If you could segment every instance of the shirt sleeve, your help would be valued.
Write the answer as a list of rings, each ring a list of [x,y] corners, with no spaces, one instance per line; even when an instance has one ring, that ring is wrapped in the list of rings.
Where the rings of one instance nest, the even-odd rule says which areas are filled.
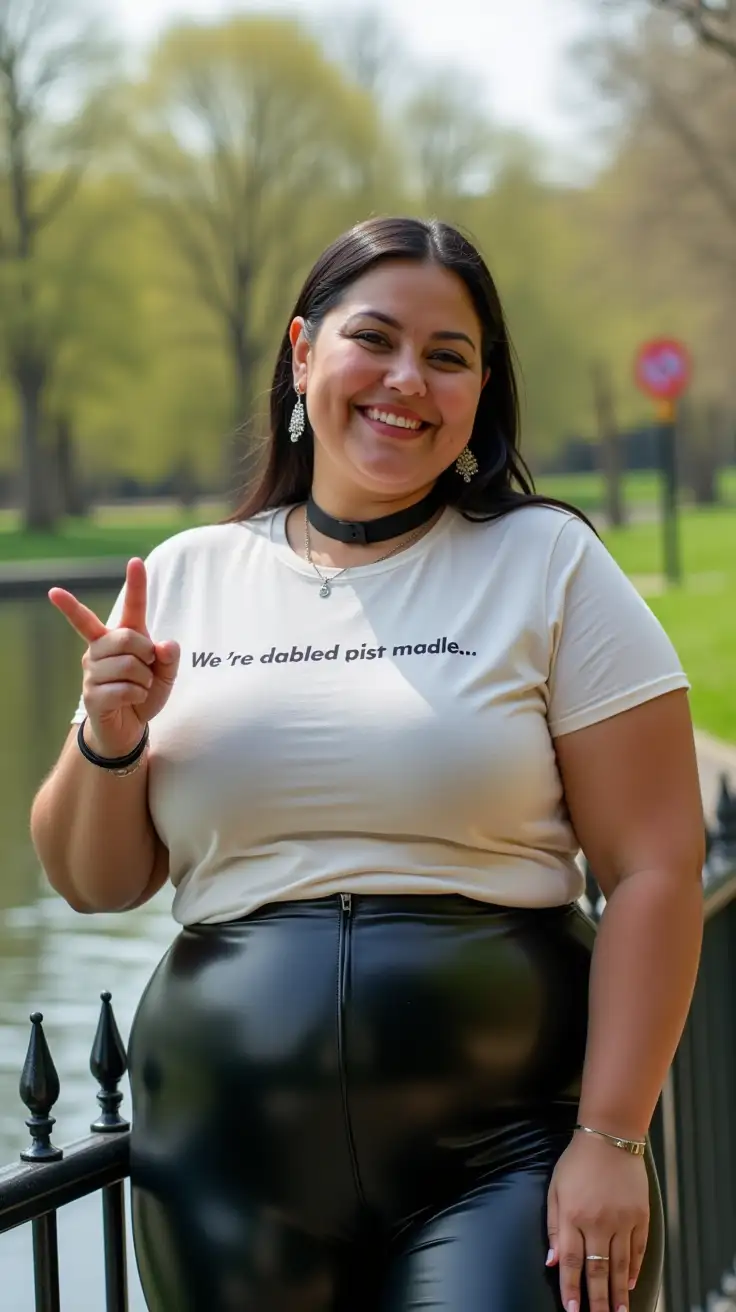
[[[547,588],[547,612],[550,653],[547,718],[552,737],[580,730],[670,691],[691,688],[674,647],[657,618],[599,539],[583,521],[571,516],[557,536],[550,560]]]
[[[159,588],[159,548],[155,548],[145,560],[147,575],[147,626],[151,634],[155,637],[155,621]],[[125,590],[124,583],[116,598],[108,617],[103,621],[108,628],[118,627],[122,615]],[[82,722],[86,715],[83,699],[81,695],[76,710],[70,722],[74,726]]]

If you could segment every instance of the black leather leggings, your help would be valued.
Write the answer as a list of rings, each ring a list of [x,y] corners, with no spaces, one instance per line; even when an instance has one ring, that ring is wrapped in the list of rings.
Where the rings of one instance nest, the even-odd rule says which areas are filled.
[[[550,1174],[574,1126],[586,1031],[587,985],[594,928],[575,907],[528,912],[491,907],[455,896],[343,896],[272,905],[239,922],[183,930],[157,969],[140,1003],[129,1044],[133,1101],[132,1174],[135,1247],[144,1290],[151,1312],[540,1312],[560,1312],[558,1274],[546,1270],[546,1195]],[[660,1277],[663,1228],[659,1190],[652,1170],[652,1223],[644,1270],[631,1301],[632,1312],[655,1312]]]

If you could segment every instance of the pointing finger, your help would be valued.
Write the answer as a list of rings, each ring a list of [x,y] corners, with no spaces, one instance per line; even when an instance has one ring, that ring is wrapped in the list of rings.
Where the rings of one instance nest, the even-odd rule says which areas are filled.
[[[126,582],[120,623],[120,627],[128,628],[140,633],[147,633],[147,577],[145,563],[139,558],[133,558],[128,563],[126,571]]]
[[[48,593],[49,599],[52,603],[64,616],[80,637],[90,644],[107,633],[107,629],[97,615],[91,610],[80,602],[73,594],[62,588],[53,588]]]

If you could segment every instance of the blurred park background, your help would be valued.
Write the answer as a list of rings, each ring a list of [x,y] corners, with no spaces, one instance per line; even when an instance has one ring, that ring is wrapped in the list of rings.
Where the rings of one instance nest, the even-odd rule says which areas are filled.
[[[255,466],[266,420],[271,365],[299,284],[318,252],[345,227],[373,213],[433,214],[463,227],[481,247],[499,284],[520,361],[524,400],[523,451],[540,489],[573,501],[593,517],[611,549],[670,632],[693,683],[692,711],[725,766],[736,756],[736,3],[711,0],[388,0],[220,6],[213,0],[0,0],[0,590],[32,561],[48,563],[48,582],[61,581],[68,562],[139,555],[182,527],[219,517]],[[45,890],[27,836],[29,801],[59,749],[78,694],[80,653],[74,636],[42,597],[0,599],[0,667],[4,729],[0,757],[0,1163],[15,1156],[25,1137],[17,1088],[31,1008],[42,1005],[62,1079],[63,1140],[84,1131],[92,1113],[86,1063],[100,988],[112,989],[124,1033],[146,980],[172,933],[165,895],[128,917],[78,918]],[[681,583],[669,585],[664,571],[657,415],[635,384],[633,364],[640,343],[663,334],[681,339],[693,358],[693,380],[676,413]],[[90,1214],[86,1202],[68,1224],[80,1239],[65,1271],[75,1312],[101,1306],[94,1254],[79,1247]],[[26,1312],[33,1304],[24,1233],[0,1239],[5,1312]],[[81,594],[104,613],[113,593],[93,587]]]

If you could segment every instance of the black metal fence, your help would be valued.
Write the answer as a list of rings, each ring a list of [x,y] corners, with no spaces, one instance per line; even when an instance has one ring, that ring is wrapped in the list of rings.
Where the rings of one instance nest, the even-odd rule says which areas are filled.
[[[725,1312],[736,1307],[736,793],[730,792],[725,775],[722,779],[715,826],[707,835],[707,857],[703,875],[706,919],[702,959],[691,1011],[652,1124],[652,1144],[663,1189],[667,1229],[667,1244],[664,1289],[664,1312]],[[592,872],[587,870],[586,895],[595,919],[603,902]]]
[[[0,1170],[0,1234],[26,1222],[32,1225],[35,1312],[61,1312],[56,1216],[59,1208],[84,1196],[101,1192],[107,1312],[128,1312],[125,1211],[125,1181],[129,1174],[129,1123],[118,1113],[123,1096],[118,1086],[127,1068],[126,1052],[115,1021],[109,993],[105,992],[89,1065],[100,1087],[97,1097],[101,1113],[90,1127],[90,1136],[61,1149],[52,1144],[51,1135],[56,1119],[50,1114],[60,1094],[60,1083],[45,1037],[40,1012],[31,1015],[31,1037],[20,1081],[20,1097],[31,1114],[26,1121],[32,1141],[21,1154],[21,1165]]]
[[[652,1125],[652,1141],[663,1188],[667,1225],[667,1251],[664,1295],[666,1312],[720,1312],[721,1298],[736,1298],[736,797],[723,778],[715,828],[709,833],[704,878],[706,921],[703,956],[691,1012]],[[59,1270],[56,1216],[59,1208],[85,1195],[101,1192],[107,1312],[127,1312],[125,1182],[129,1174],[129,1124],[119,1113],[122,1095],[118,1087],[127,1067],[126,1052],[114,1019],[109,993],[103,993],[101,1012],[89,1065],[100,1086],[97,1096],[101,1111],[87,1138],[61,1149],[52,1145],[51,1134],[55,1121],[51,1113],[61,1090],[38,1012],[32,1015],[29,1047],[20,1082],[20,1096],[31,1114],[26,1122],[32,1139],[19,1164],[0,1170],[0,1233],[30,1222],[33,1233],[33,1270],[36,1312],[60,1312]],[[600,893],[589,870],[586,893],[594,916],[600,912]]]

